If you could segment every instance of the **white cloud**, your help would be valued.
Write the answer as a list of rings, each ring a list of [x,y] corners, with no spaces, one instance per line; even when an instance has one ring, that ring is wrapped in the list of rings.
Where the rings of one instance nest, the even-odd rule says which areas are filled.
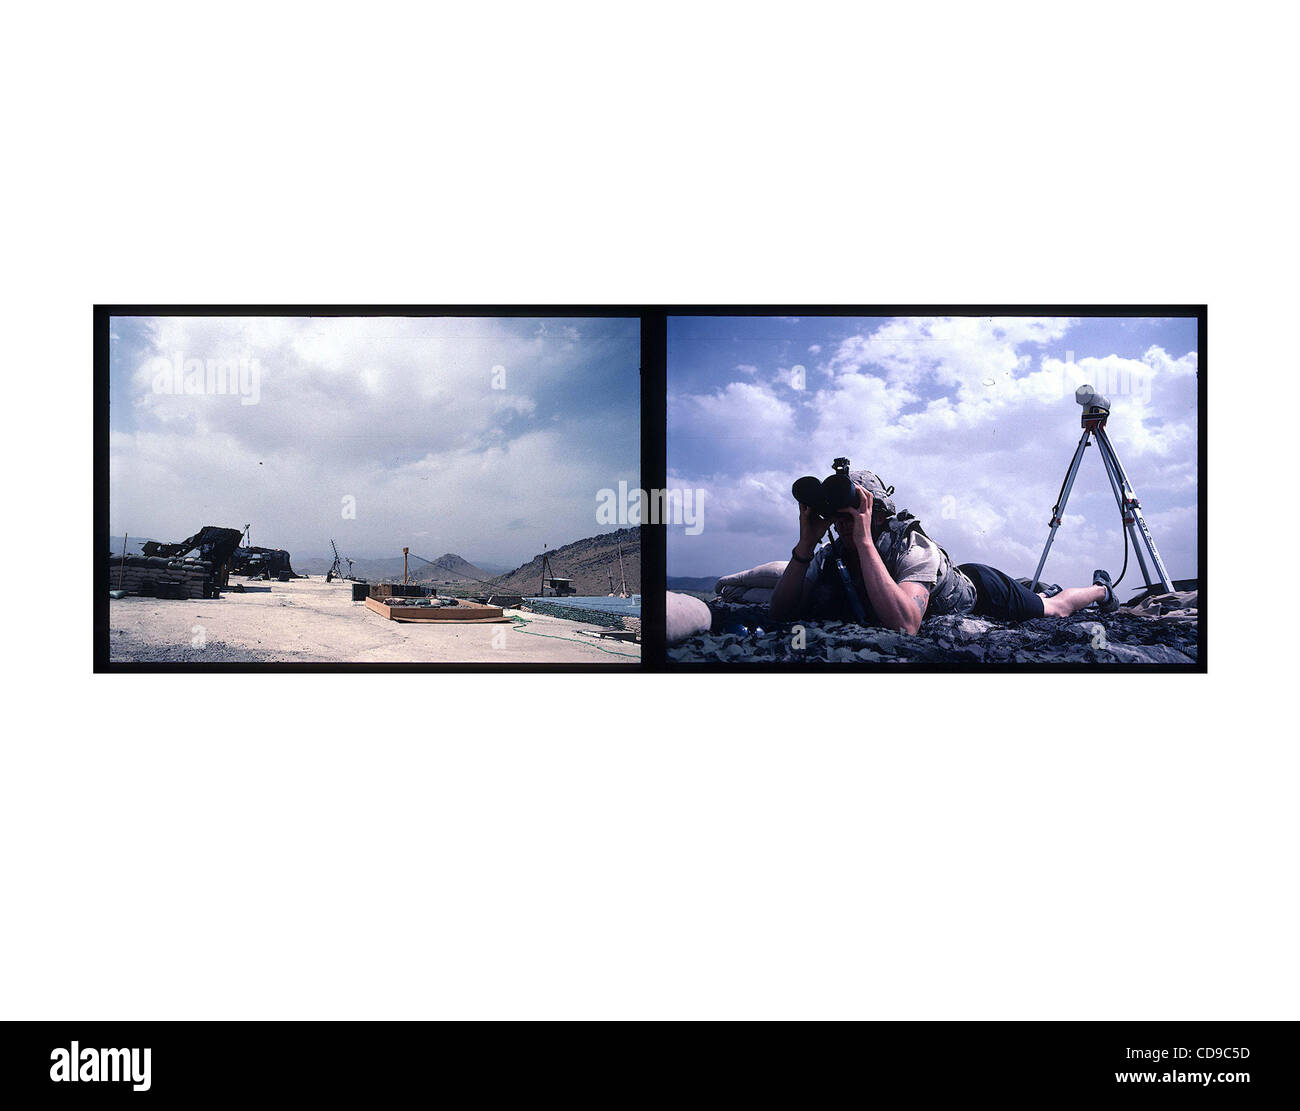
[[[908,386],[927,380],[937,385],[956,388],[958,400],[974,400],[1028,370],[1033,354],[1019,351],[1021,345],[1040,345],[1062,337],[1069,328],[1070,320],[1039,318],[905,318],[888,322],[869,335],[852,336],[842,341],[829,362],[834,375],[857,373],[865,368],[882,375],[892,384]]]
[[[1156,540],[1175,577],[1196,575],[1197,388],[1195,351],[1176,357],[1155,346],[1136,359],[1109,354],[1090,355],[1071,363],[1043,356],[1044,345],[1062,340],[1072,327],[1068,319],[891,320],[872,334],[849,337],[833,347],[820,388],[781,394],[790,401],[764,451],[713,451],[714,467],[677,471],[678,482],[708,489],[710,512],[703,535],[688,540],[670,531],[670,574],[723,573],[784,556],[797,535],[797,510],[788,488],[803,473],[825,475],[834,456],[844,455],[896,485],[899,505],[914,511],[957,561],[986,562],[1018,575],[1031,575],[1042,548],[1053,503],[1081,433],[1073,390],[1086,380],[1112,395],[1110,435],[1156,530]],[[1057,581],[1090,582],[1093,568],[1104,566],[1117,575],[1124,554],[1119,515],[1095,446],[1084,460],[1046,571]],[[715,391],[715,411],[697,410],[689,424],[670,411],[670,466],[685,453],[673,447],[695,437],[717,436],[723,412],[737,413],[730,385]],[[1131,556],[1126,586],[1141,580]]]
[[[547,321],[535,336],[499,320],[471,320],[265,318],[162,318],[153,324],[148,350],[124,372],[121,405],[110,440],[110,528],[169,539],[190,534],[203,523],[241,527],[251,519],[258,541],[320,554],[334,536],[355,555],[392,553],[413,536],[435,548],[505,565],[529,558],[545,543],[560,544],[596,533],[596,491],[624,479],[637,484],[639,412],[609,413],[596,406],[549,406],[542,421],[541,399],[579,374],[577,354],[600,341],[561,321]],[[241,405],[238,396],[153,392],[155,359],[255,359],[262,373],[257,404]],[[636,375],[634,355],[622,366],[612,363],[601,372]],[[340,514],[343,495],[356,498],[356,519]],[[609,426],[628,428],[628,441],[618,444]]]
[[[769,386],[747,382],[732,382],[711,394],[686,394],[669,400],[670,417],[673,427],[685,435],[700,435],[714,437],[728,443],[728,457],[743,465],[747,462],[760,463],[773,451],[783,451],[788,449],[794,429],[795,407],[789,402],[778,398]]]

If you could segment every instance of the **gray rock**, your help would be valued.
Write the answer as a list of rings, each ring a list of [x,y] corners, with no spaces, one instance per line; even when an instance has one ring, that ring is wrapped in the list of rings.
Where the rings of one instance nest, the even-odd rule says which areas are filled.
[[[1172,620],[1124,610],[1105,615],[1086,610],[1067,619],[1045,618],[1018,624],[968,616],[937,615],[926,618],[916,636],[846,622],[798,623],[803,629],[803,650],[792,648],[793,623],[773,626],[764,610],[714,601],[712,631],[690,638],[667,651],[672,662],[723,662],[740,665],[751,660],[792,663],[995,663],[1164,664],[1194,665],[1198,659],[1197,620]],[[1183,606],[1180,615],[1197,611]]]

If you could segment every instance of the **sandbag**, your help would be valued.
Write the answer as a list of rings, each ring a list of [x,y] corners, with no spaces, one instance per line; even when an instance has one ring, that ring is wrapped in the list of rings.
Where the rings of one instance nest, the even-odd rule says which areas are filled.
[[[747,570],[727,575],[718,580],[714,588],[717,593],[722,594],[736,587],[747,589],[756,587],[771,590],[776,587],[789,562],[777,560]]]
[[[692,636],[709,631],[712,623],[712,615],[708,605],[700,599],[693,596],[675,592],[668,592],[666,596],[666,640],[668,644],[676,644]]]

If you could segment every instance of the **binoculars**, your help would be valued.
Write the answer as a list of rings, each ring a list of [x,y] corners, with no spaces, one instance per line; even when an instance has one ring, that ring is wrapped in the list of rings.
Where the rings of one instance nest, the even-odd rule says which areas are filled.
[[[801,477],[792,485],[792,494],[800,504],[806,506],[823,518],[829,520],[847,509],[859,507],[860,495],[849,475],[850,461],[846,458],[840,457],[833,461],[833,473],[822,481],[812,476]]]

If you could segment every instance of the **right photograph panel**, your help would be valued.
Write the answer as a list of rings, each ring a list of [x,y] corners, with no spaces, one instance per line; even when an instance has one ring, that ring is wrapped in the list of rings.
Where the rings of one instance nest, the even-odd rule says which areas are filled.
[[[952,312],[930,315],[669,315],[667,325],[668,488],[694,509],[691,527],[667,530],[667,657],[670,665],[916,667],[938,669],[1066,668],[1204,670],[1202,496],[1205,310],[1185,306],[1144,311],[1093,309],[996,315]]]

